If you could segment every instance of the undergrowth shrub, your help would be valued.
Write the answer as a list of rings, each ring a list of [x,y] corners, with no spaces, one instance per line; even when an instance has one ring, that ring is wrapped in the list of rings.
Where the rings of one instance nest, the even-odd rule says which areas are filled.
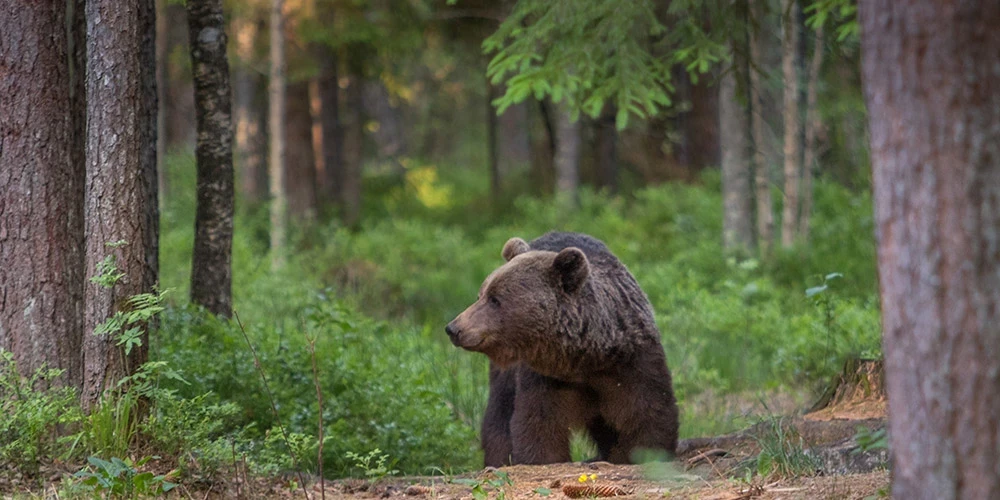
[[[36,473],[43,461],[50,461],[54,457],[68,458],[68,452],[72,447],[72,439],[60,437],[59,428],[78,425],[82,418],[74,389],[54,385],[62,371],[55,369],[40,368],[29,376],[22,376],[19,372],[12,352],[0,348],[0,471],[11,469],[29,475]]]
[[[295,437],[299,465],[310,466],[315,461],[317,413],[308,344],[314,338],[324,405],[326,472],[332,475],[352,474],[350,458],[379,450],[395,470],[426,473],[429,466],[457,470],[478,464],[475,437],[486,401],[488,364],[483,356],[455,349],[448,341],[442,326],[472,302],[484,277],[503,262],[499,250],[510,236],[533,238],[551,230],[581,231],[602,239],[633,272],[654,307],[680,401],[704,391],[742,394],[788,386],[811,387],[829,378],[846,357],[878,354],[880,335],[870,197],[817,178],[810,240],[756,261],[724,252],[721,242],[722,204],[718,172],[707,172],[695,185],[669,184],[638,189],[618,197],[582,188],[576,209],[540,197],[524,196],[491,207],[483,178],[470,169],[410,162],[402,174],[382,175],[367,184],[365,217],[360,228],[349,229],[333,223],[293,227],[290,257],[284,270],[271,271],[267,254],[267,210],[243,206],[237,219],[233,250],[234,304],[261,359],[281,420]],[[254,447],[258,457],[289,452],[276,443],[275,419],[238,326],[211,317],[177,299],[165,313],[151,355],[176,367],[190,384],[170,381],[164,385],[185,401],[211,393],[210,404],[230,408],[225,427],[211,436],[236,432]],[[181,196],[177,205],[168,198],[161,250],[162,283],[184,297],[190,270],[192,210]],[[193,184],[193,167],[182,157],[173,189]],[[807,296],[806,290],[820,286],[831,272],[843,275],[818,296]],[[282,459],[263,459],[272,467]]]

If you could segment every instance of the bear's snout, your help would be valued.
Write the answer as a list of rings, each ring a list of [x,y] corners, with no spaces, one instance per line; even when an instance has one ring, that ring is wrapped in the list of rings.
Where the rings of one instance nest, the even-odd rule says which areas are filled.
[[[445,330],[451,341],[455,346],[460,346],[459,339],[460,329],[453,324],[453,322],[446,325]]]

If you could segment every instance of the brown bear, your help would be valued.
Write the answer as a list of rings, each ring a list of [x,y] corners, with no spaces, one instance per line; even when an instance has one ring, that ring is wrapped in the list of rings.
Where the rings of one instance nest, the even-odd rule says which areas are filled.
[[[481,434],[486,466],[570,462],[570,429],[585,428],[598,447],[598,459],[622,464],[634,460],[636,451],[645,450],[673,454],[677,448],[678,411],[664,352],[649,300],[628,270],[601,241],[583,234],[552,232],[529,243],[514,237],[505,244],[501,255],[507,262],[488,276],[480,288],[478,300],[447,325],[446,332],[455,345],[490,357],[490,391]]]

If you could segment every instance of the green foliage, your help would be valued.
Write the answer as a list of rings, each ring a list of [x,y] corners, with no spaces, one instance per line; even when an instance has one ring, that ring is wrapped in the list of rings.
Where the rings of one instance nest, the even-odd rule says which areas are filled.
[[[581,110],[594,117],[601,113],[605,102],[611,101],[618,107],[617,124],[623,129],[630,114],[643,118],[656,114],[659,109],[670,104],[670,63],[650,52],[645,36],[663,36],[665,28],[657,19],[653,3],[648,1],[623,2],[611,1],[588,2],[533,0],[521,0],[495,33],[484,42],[484,51],[495,54],[486,72],[495,84],[506,80],[507,93],[497,101],[499,112],[531,96],[539,100],[549,95],[557,103],[566,100],[575,114]]]
[[[853,453],[861,453],[872,450],[880,450],[889,448],[888,435],[887,431],[884,427],[873,430],[864,426],[857,426],[854,440],[858,447]]]
[[[754,460],[752,471],[763,477],[793,478],[805,475],[814,475],[818,468],[818,462],[816,458],[805,451],[803,441],[801,437],[793,426],[784,424],[784,419],[773,415],[763,420],[761,430],[756,438],[761,450]]]
[[[829,24],[833,24],[837,42],[857,42],[859,38],[859,24],[857,20],[857,5],[856,0],[818,0],[804,8],[804,12],[808,14],[807,23],[810,27],[815,28]]]
[[[76,402],[76,394],[71,388],[59,387],[52,383],[62,374],[61,370],[40,368],[26,378],[20,374],[12,352],[0,348],[0,471],[9,468],[22,473],[31,474],[36,473],[41,462],[59,456],[68,459],[66,446],[71,440],[58,438],[57,429],[64,426],[70,427],[80,422],[82,415]]]
[[[494,470],[487,473],[487,475],[478,479],[456,479],[452,481],[455,483],[470,486],[472,495],[475,500],[485,500],[489,498],[491,492],[494,492],[494,498],[498,500],[503,500],[507,498],[507,487],[514,485],[507,472],[499,470]],[[541,496],[548,496],[546,493]]]
[[[164,494],[174,488],[176,484],[170,482],[165,475],[157,476],[148,471],[142,472],[138,470],[150,460],[157,457],[145,457],[134,463],[129,459],[113,458],[109,461],[92,456],[88,458],[89,467],[78,472],[74,475],[86,489],[103,498],[130,499]]]
[[[394,462],[389,462],[390,455],[382,453],[380,449],[377,448],[364,455],[349,451],[346,454],[346,458],[352,461],[355,468],[361,471],[370,482],[375,483],[387,476],[396,475],[399,471],[392,468]]]

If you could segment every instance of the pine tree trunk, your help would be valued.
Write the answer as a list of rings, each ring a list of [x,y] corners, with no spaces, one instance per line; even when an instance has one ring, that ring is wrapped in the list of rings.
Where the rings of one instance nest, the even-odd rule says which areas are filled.
[[[254,50],[263,22],[255,16],[248,18],[238,18],[232,23],[237,61],[233,73],[233,84],[235,127],[235,149],[240,192],[247,203],[252,206],[257,205],[266,200],[268,196],[268,178],[266,156],[265,119],[266,83],[264,77],[255,67],[257,60],[254,54]]]
[[[803,159],[803,174],[801,182],[802,200],[799,222],[799,238],[808,241],[810,223],[813,201],[813,180],[818,156],[819,140],[822,124],[818,108],[818,88],[824,53],[824,39],[823,26],[816,27],[813,53],[810,65],[807,89],[805,141]]]
[[[319,60],[320,72],[317,81],[317,88],[320,108],[319,117],[321,128],[321,155],[323,167],[323,175],[320,181],[324,202],[330,203],[342,210],[340,191],[343,183],[344,162],[343,157],[343,128],[340,117],[339,61],[336,53],[327,44],[320,44],[314,49]],[[325,9],[331,12],[325,13],[325,24],[333,25],[332,9]]]
[[[186,13],[183,3],[167,0],[163,14],[166,18],[166,39],[163,43],[166,56],[165,88],[162,94],[168,97],[168,105],[163,108],[167,115],[163,118],[166,129],[164,133],[165,153],[169,153],[175,150],[187,150],[194,145],[196,138],[194,116],[194,94],[190,68],[184,63],[188,60],[174,55],[189,55]],[[166,187],[169,187],[169,175],[166,175]],[[163,196],[169,197],[166,191]]]
[[[187,0],[186,5],[188,15],[197,125],[198,131],[196,149],[197,173],[197,202],[194,243],[192,258],[191,301],[222,317],[230,317],[232,313],[231,268],[234,204],[234,182],[232,144],[231,92],[227,54],[227,40],[221,0]]]
[[[554,163],[556,171],[556,193],[558,197],[569,203],[575,205],[577,200],[577,192],[579,181],[579,170],[581,139],[580,120],[573,121],[568,109],[563,105],[555,105],[555,121],[556,143],[554,158]]]
[[[356,54],[350,54],[349,61],[350,82],[345,90],[344,151],[343,159],[344,163],[343,180],[340,193],[343,203],[342,220],[345,226],[356,227],[360,221],[362,200],[361,195],[362,183],[363,147],[364,133],[362,93],[363,82],[361,61]]]
[[[737,93],[739,69],[746,67],[744,58],[741,62],[738,57],[734,57],[733,67],[722,74],[719,83],[719,112],[721,161],[723,201],[723,241],[725,250],[750,250],[753,245],[752,205],[751,190],[751,174],[747,133],[748,127],[747,108],[740,103]]]
[[[313,125],[310,104],[309,83],[304,81],[286,86],[285,142],[286,147],[285,176],[286,199],[288,200],[288,211],[294,221],[313,221],[316,216],[316,177],[315,156],[313,146]]]
[[[156,161],[156,118],[157,100],[155,82],[155,9],[153,0],[122,3],[115,0],[88,0],[86,6],[87,32],[87,158],[85,210],[86,275],[98,275],[98,265],[108,255],[114,255],[117,268],[125,276],[110,290],[91,282],[86,282],[83,353],[84,364],[82,402],[89,409],[123,377],[134,372],[147,358],[148,332],[141,333],[142,344],[127,355],[112,336],[93,336],[94,329],[116,312],[126,310],[131,296],[152,291],[158,276],[158,217]]]
[[[66,370],[54,385],[78,387],[81,373],[82,292],[83,282],[82,221],[83,179],[74,150],[74,125],[72,113],[74,98],[71,94],[70,47],[66,29],[67,2],[6,2],[0,6],[0,101],[3,117],[0,121],[0,288],[0,348],[11,352],[22,374],[29,375],[42,366]]]
[[[1000,344],[997,340],[1000,313],[1000,151],[1000,30],[1000,3],[991,1],[950,3],[927,0],[874,0],[860,3],[863,78],[870,128],[886,370],[894,498],[919,499],[1000,498]]]
[[[770,165],[765,156],[766,126],[764,119],[763,90],[759,65],[763,59],[759,24],[764,20],[763,2],[751,2],[750,11],[752,22],[749,39],[751,63],[750,68],[751,132],[753,140],[753,163],[755,171],[755,178],[757,241],[758,250],[763,257],[769,254],[773,236],[773,208],[771,192]]]
[[[618,151],[617,146],[619,134],[615,126],[615,114],[613,109],[606,112],[595,121],[597,160],[597,185],[613,195],[618,192]]]
[[[487,152],[490,176],[490,188],[491,198],[495,204],[499,201],[501,193],[501,176],[498,149],[498,120],[495,108],[492,103],[497,94],[494,86],[487,77],[486,82],[485,111],[485,122],[487,142]]]
[[[784,247],[791,247],[797,238],[801,171],[801,124],[799,106],[799,83],[797,62],[797,52],[799,41],[798,3],[794,0],[783,0],[783,17],[782,61],[784,85],[784,196],[781,240]]]
[[[268,91],[269,99],[269,114],[268,118],[269,136],[269,183],[271,199],[270,206],[270,235],[272,263],[273,270],[282,267],[285,260],[284,256],[287,218],[287,200],[285,196],[285,110],[286,106],[284,28],[283,0],[272,0],[270,19],[270,57],[271,61]]]
[[[165,194],[169,190],[167,173],[164,160],[166,154],[167,136],[166,119],[168,111],[167,106],[168,98],[166,94],[169,51],[168,39],[169,27],[168,20],[165,14],[167,7],[167,0],[155,0],[155,9],[156,15],[155,28],[156,32],[155,39],[157,104],[157,117],[156,166],[158,177],[158,193],[162,194],[159,199],[161,211],[166,198]]]
[[[532,129],[531,124],[529,106],[533,101],[527,100],[509,107],[498,118],[498,144],[501,175],[511,172],[520,171],[530,166],[532,158],[531,133]],[[501,89],[495,89],[495,95],[500,95]]]

